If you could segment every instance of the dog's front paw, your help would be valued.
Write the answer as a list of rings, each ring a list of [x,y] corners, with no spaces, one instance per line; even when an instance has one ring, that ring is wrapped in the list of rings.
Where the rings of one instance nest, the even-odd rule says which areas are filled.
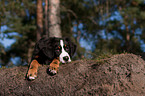
[[[55,59],[54,59],[50,65],[49,68],[49,72],[54,75],[58,72],[59,64],[59,60]]]
[[[27,77],[29,80],[33,80],[36,79],[37,75],[37,69],[33,68],[31,68],[28,70]]]
[[[27,79],[32,80],[36,79],[37,75],[37,72],[38,68],[40,65],[37,60],[33,60],[31,63],[27,73]]]
[[[49,72],[54,75],[58,72],[58,68],[57,68],[54,66],[50,66],[49,68]]]

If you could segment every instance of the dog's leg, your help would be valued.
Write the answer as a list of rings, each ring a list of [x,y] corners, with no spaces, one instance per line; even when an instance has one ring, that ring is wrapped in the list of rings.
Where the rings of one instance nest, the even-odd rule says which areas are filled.
[[[60,63],[59,59],[54,59],[50,64],[49,69],[50,73],[54,75],[55,74],[57,73],[59,69],[58,70],[59,66],[59,62]]]
[[[34,61],[33,59],[28,70],[27,77],[28,79],[33,80],[37,77],[37,72],[38,68],[40,65],[37,60],[34,59]]]

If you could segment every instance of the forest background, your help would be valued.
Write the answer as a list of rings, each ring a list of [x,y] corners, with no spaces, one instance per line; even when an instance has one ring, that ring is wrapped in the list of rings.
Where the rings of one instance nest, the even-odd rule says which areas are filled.
[[[142,54],[145,50],[144,44],[145,42],[145,27],[144,29],[145,23],[145,0],[59,0],[53,0],[59,4],[58,13],[60,14],[57,14],[59,19],[56,19],[57,23],[60,27],[59,32],[61,33],[61,37],[68,37],[72,39],[72,41],[76,43],[78,47],[74,60],[86,58],[90,59],[94,59],[98,57],[103,54],[112,54],[125,52],[137,54]],[[0,67],[4,66],[9,67],[23,65],[27,65],[31,58],[31,57],[36,40],[37,41],[44,36],[50,36],[50,28],[51,24],[50,13],[50,5],[52,0],[0,0]],[[7,43],[12,43],[8,46],[6,46]],[[10,42],[6,42],[7,39]]]

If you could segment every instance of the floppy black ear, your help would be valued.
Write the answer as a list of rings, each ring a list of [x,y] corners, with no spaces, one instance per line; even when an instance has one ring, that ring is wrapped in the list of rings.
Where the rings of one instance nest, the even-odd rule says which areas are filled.
[[[71,49],[71,58],[73,56],[76,51],[77,46],[76,46],[72,41],[70,45]]]
[[[35,48],[33,54],[32,59],[35,58],[36,55],[40,55],[44,54],[46,56],[50,59],[54,57],[53,43],[53,42],[55,38],[43,38],[41,39],[36,43]]]
[[[54,53],[53,48],[49,47],[44,47],[42,50],[45,56],[46,56],[50,59],[54,58]]]
[[[65,39],[69,44],[70,48],[70,52],[69,53],[71,56],[72,57],[76,51],[77,47],[76,44],[75,44],[72,42],[71,41],[69,38],[65,38]]]
[[[54,50],[53,43],[55,38],[50,38],[44,43],[45,45],[44,47],[43,45],[42,51],[46,57],[47,56],[49,59],[53,59],[54,57]]]

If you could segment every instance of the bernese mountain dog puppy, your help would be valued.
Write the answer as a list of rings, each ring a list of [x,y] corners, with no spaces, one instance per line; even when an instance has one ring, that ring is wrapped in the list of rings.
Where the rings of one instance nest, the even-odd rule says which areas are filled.
[[[32,57],[27,73],[27,79],[32,80],[33,80],[37,77],[37,73],[38,67],[42,64],[50,64],[49,67],[49,72],[54,75],[55,74],[59,71],[58,70],[60,62],[63,63],[71,62],[71,58],[74,54],[76,50],[76,45],[72,42],[71,41],[69,38],[61,38],[52,37],[48,38],[43,38],[38,41],[35,45],[34,51]]]

